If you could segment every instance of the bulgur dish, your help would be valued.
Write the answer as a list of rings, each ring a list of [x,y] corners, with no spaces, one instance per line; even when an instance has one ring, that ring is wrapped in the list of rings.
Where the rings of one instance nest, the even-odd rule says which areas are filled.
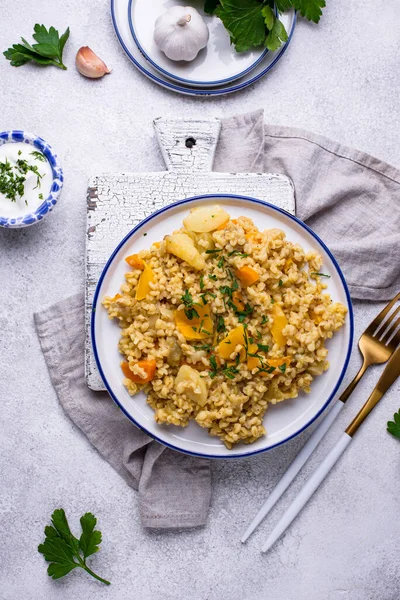
[[[121,330],[119,350],[124,359],[121,363],[124,384],[131,396],[142,390],[147,393],[147,401],[154,411],[156,422],[184,427],[192,420],[222,440],[229,450],[236,442],[252,443],[267,433],[262,420],[269,405],[297,397],[300,391],[310,392],[311,381],[329,368],[325,343],[344,323],[347,311],[345,306],[332,300],[326,291],[325,274],[321,273],[322,257],[315,251],[305,252],[300,245],[289,241],[282,230],[274,228],[261,232],[250,219],[243,216],[234,219],[219,205],[194,208],[183,221],[183,227],[148,248],[125,258],[130,268],[119,292],[113,297],[104,297],[103,304],[111,319],[118,320]]]

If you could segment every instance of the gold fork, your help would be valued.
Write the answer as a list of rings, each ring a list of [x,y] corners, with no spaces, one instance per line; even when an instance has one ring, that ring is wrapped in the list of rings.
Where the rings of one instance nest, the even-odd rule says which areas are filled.
[[[361,336],[358,345],[363,358],[363,363],[358,373],[341,395],[339,399],[321,422],[288,468],[255,517],[240,540],[244,543],[272,508],[285,491],[306,462],[336,419],[344,405],[368,368],[372,365],[384,363],[390,358],[400,343],[400,331],[396,331],[400,324],[400,317],[395,320],[400,311],[400,305],[386,318],[400,298],[399,292],[394,299],[377,315]]]

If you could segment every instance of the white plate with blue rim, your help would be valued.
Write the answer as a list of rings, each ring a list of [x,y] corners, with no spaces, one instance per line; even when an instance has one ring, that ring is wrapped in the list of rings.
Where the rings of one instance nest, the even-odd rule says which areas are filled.
[[[133,423],[162,444],[176,450],[196,456],[212,458],[240,458],[258,454],[284,444],[305,430],[332,402],[346,372],[352,347],[354,326],[351,300],[345,279],[332,253],[311,229],[297,218],[277,207],[257,199],[249,197],[217,194],[200,196],[183,200],[163,208],[148,217],[133,229],[120,243],[110,257],[98,282],[93,302],[91,325],[92,344],[97,366],[106,388],[117,405]],[[193,207],[208,204],[220,204],[234,219],[244,214],[253,220],[261,230],[272,228],[282,229],[290,241],[300,244],[306,251],[317,250],[323,257],[324,273],[331,275],[327,280],[328,292],[334,301],[340,301],[347,307],[348,313],[344,326],[326,343],[330,368],[312,382],[310,394],[301,391],[297,398],[278,403],[269,407],[264,418],[267,435],[249,445],[237,444],[229,451],[218,438],[209,436],[208,431],[192,421],[186,428],[156,423],[153,410],[146,402],[146,395],[142,392],[131,398],[123,384],[123,377],[120,366],[122,358],[117,349],[121,330],[116,322],[110,320],[102,304],[104,296],[114,296],[119,290],[128,267],[123,259],[127,256],[149,247],[167,234],[181,227],[182,221]]]
[[[294,31],[296,20],[296,15],[293,10],[285,13],[280,17],[288,33],[288,41],[278,50],[274,52],[267,52],[264,58],[251,70],[239,79],[213,87],[199,87],[174,81],[151,65],[139,49],[131,33],[128,16],[129,0],[111,0],[111,12],[114,28],[119,41],[132,63],[147,77],[162,87],[178,93],[201,96],[214,96],[226,94],[241,90],[253,84],[271,70],[282,57],[287,49]]]
[[[53,209],[57,202],[63,185],[63,173],[58,158],[49,144],[40,137],[21,130],[0,131],[0,164],[8,163],[14,179],[18,177],[26,178],[22,185],[22,191],[16,193],[11,200],[9,195],[0,193],[0,227],[9,228],[23,228],[37,223],[44,219]],[[29,170],[23,170],[24,164]],[[21,168],[17,167],[21,160]],[[32,166],[36,171],[31,170]]]
[[[248,74],[266,57],[268,50],[264,48],[258,48],[251,51],[237,53],[230,41],[230,36],[220,20],[215,16],[206,14],[202,8],[205,4],[202,0],[190,3],[202,16],[208,28],[210,36],[207,46],[201,50],[195,59],[189,62],[170,60],[157,46],[154,40],[154,27],[157,18],[173,6],[184,6],[188,5],[188,0],[154,0],[150,3],[146,0],[129,0],[128,17],[130,29],[135,42],[148,63],[168,78],[182,84],[197,87],[213,87],[228,84]]]

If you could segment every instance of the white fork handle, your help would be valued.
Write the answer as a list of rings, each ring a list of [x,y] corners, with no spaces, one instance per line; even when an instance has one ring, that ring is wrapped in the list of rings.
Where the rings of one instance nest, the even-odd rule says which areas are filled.
[[[305,484],[300,492],[281,518],[268,538],[261,551],[266,553],[292,522],[322,482],[345,450],[352,439],[347,433],[343,433],[338,441],[313,474]]]
[[[339,414],[345,404],[339,399],[333,407],[315,430],[296,457],[292,462],[255,517],[241,539],[241,542],[244,543],[273,507],[285,491],[301,469],[327,432]]]

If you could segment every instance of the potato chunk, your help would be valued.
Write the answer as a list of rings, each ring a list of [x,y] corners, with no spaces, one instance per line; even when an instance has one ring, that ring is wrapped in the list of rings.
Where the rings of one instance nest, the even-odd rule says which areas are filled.
[[[175,382],[175,389],[178,394],[184,394],[191,400],[195,402],[202,407],[207,403],[207,399],[208,393],[206,384],[197,371],[188,365],[182,365],[179,370]]]
[[[230,219],[229,214],[224,209],[217,205],[210,206],[205,206],[192,209],[188,217],[185,218],[183,222],[186,229],[199,233],[207,233],[215,230]]]
[[[177,233],[166,237],[165,236],[166,247],[166,251],[185,261],[196,270],[203,270],[205,266],[205,261],[194,245],[194,241],[187,235],[183,233]]]

